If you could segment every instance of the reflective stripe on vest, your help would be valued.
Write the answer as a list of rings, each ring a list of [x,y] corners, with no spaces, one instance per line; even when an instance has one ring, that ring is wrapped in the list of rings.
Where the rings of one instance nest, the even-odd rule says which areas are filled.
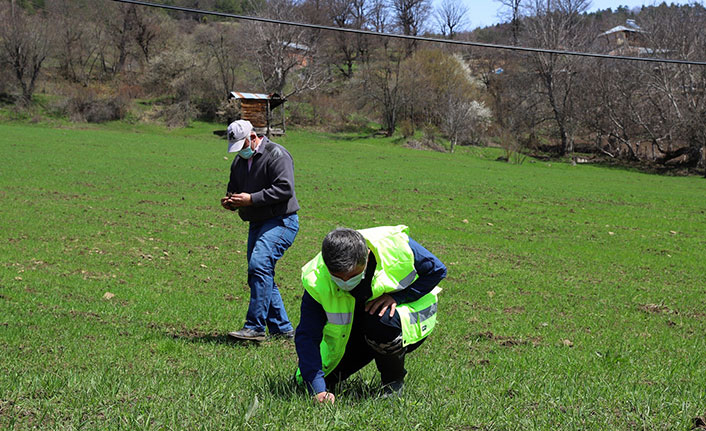
[[[435,303],[423,310],[416,312],[410,313],[409,318],[412,325],[416,324],[419,322],[423,322],[432,317],[437,311],[437,303]]]
[[[351,323],[353,314],[351,313],[338,313],[326,312],[328,323],[336,325],[347,325]]]
[[[402,328],[403,347],[415,343],[429,335],[433,330],[436,324],[437,318],[437,312],[438,294],[442,291],[438,286],[418,300],[411,303],[402,304],[396,309],[400,316]]]
[[[400,280],[399,284],[396,286],[394,290],[397,291],[403,290],[410,286],[414,281],[417,275],[417,273],[416,269],[409,273],[404,279]]]

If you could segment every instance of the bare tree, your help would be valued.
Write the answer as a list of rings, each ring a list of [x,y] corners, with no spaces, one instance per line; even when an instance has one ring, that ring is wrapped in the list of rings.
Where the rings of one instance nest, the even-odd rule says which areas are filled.
[[[402,56],[398,48],[393,43],[380,50],[376,59],[367,62],[362,65],[362,75],[357,83],[363,88],[362,94],[376,107],[380,114],[384,131],[388,135],[392,135],[395,130],[404,101],[404,92],[401,84]]]
[[[332,32],[326,35],[331,41],[330,47],[332,52],[329,55],[331,63],[340,71],[344,78],[348,79],[352,77],[354,66],[360,52],[355,43],[361,39],[360,35],[352,35],[342,32]],[[341,0],[324,0],[328,18],[331,24],[340,28],[352,28],[361,29],[364,22],[355,14],[361,7],[364,8],[365,0],[359,0],[352,2]]]
[[[436,8],[435,15],[441,34],[453,40],[457,33],[465,27],[468,23],[468,8],[458,0],[442,0],[441,4]]]
[[[158,115],[163,118],[169,127],[182,127],[188,124],[197,113],[193,102],[195,94],[204,80],[199,74],[207,69],[204,64],[198,62],[199,57],[193,55],[193,47],[185,42],[182,46],[175,46],[168,52],[162,52],[153,59],[142,78],[144,86],[155,94],[169,97],[169,102],[161,105],[158,111]]]
[[[263,86],[267,92],[275,92],[286,97],[304,91],[316,89],[328,81],[328,70],[325,65],[318,61],[320,32],[291,26],[275,24],[247,23],[246,28],[247,34],[255,36],[256,41],[255,48],[251,54],[253,60],[258,66]],[[264,9],[263,14],[270,18],[286,19],[296,21],[298,14],[297,4],[292,0],[270,0]]]
[[[114,53],[107,50],[102,53],[103,70],[114,74],[122,72],[128,59],[131,54],[131,42],[134,25],[134,21],[133,17],[136,12],[136,6],[131,4],[117,4],[102,10],[104,23],[111,41],[111,46],[114,50]]]
[[[54,47],[59,64],[59,69],[62,76],[69,81],[85,85],[100,71],[100,53],[104,52],[107,41],[105,27],[97,24],[96,11],[89,7],[86,0],[52,0],[47,6],[53,20],[56,24],[56,30],[54,40]]]
[[[369,28],[374,31],[379,32],[384,32],[388,31],[391,25],[389,15],[387,0],[370,0],[371,2],[369,13]]]
[[[329,20],[331,24],[337,27],[384,32],[388,26],[389,17],[385,0],[322,0],[326,5]],[[325,35],[323,46],[329,50],[329,62],[342,74],[345,79],[350,79],[353,75],[356,62],[368,62],[371,46],[387,46],[387,40],[369,36],[357,34],[353,35],[341,32],[332,32]]]
[[[512,154],[535,148],[538,143],[538,134],[539,126],[546,120],[544,108],[546,104],[544,96],[541,90],[541,84],[533,70],[525,67],[527,63],[521,55],[513,54],[503,69],[493,68],[479,71],[490,102],[498,135],[510,161]]]
[[[384,33],[390,31],[392,24],[390,16],[390,11],[388,5],[388,0],[367,0],[369,3],[366,16],[367,18],[365,28],[377,32]],[[390,38],[382,37],[372,37],[366,38],[367,44],[377,47],[389,48],[391,40]],[[369,50],[364,53],[366,54],[361,57],[362,62],[366,62],[370,61]]]
[[[396,25],[403,35],[417,35],[423,32],[425,28],[426,21],[432,9],[430,0],[390,0],[389,6],[393,14],[393,18]]]
[[[640,78],[642,65],[630,64],[625,64],[621,62],[601,61],[593,67],[584,71],[585,84],[582,88],[587,97],[583,99],[581,109],[585,125],[596,134],[596,146],[599,151],[613,158],[627,154],[627,158],[631,160],[639,160],[636,149],[645,133],[649,134],[656,138],[655,131],[644,118],[644,102],[643,88]]]
[[[150,60],[154,53],[154,45],[164,31],[161,27],[160,18],[152,10],[132,4],[118,4],[108,3],[96,11],[101,17],[101,23],[106,32],[108,42],[100,54],[104,72],[112,74],[118,74],[122,72],[134,61],[140,62],[141,67]]]
[[[523,0],[493,0],[501,4],[502,10],[500,17],[502,18],[510,20],[511,26],[513,45],[517,45],[521,23],[521,17]]]
[[[389,8],[392,14],[394,23],[398,31],[405,35],[419,35],[425,31],[426,21],[432,10],[431,0],[389,0]],[[406,52],[409,56],[416,48],[417,44],[417,40],[407,41],[407,47]]]
[[[12,71],[16,82],[21,90],[21,100],[23,104],[30,104],[35,89],[36,83],[43,65],[47,57],[49,48],[49,40],[46,32],[48,27],[40,14],[30,16],[22,9],[4,3],[0,8],[0,46],[3,62],[7,64]]]
[[[550,109],[551,118],[556,126],[561,143],[560,152],[561,156],[574,151],[574,135],[577,125],[574,108],[577,73],[581,60],[571,56],[540,53],[530,57],[534,69],[542,85],[542,90]],[[553,49],[580,49],[588,43],[592,36],[585,26],[582,14],[586,11],[590,3],[588,0],[536,0],[527,7],[531,18],[526,19],[529,42],[535,46]]]
[[[669,131],[665,137],[666,146],[656,144],[664,155],[659,161],[666,163],[680,159],[683,165],[706,167],[706,129],[703,124],[706,113],[706,72],[704,68],[687,65],[676,65],[660,64],[643,75],[643,82],[650,90],[648,94],[651,108],[659,113],[659,124],[669,124]],[[664,5],[650,10],[641,17],[648,45],[648,53],[671,56],[680,59],[702,60],[706,47],[706,36],[703,30],[706,25],[706,10],[700,3],[682,6],[672,5],[668,7]]]
[[[375,0],[353,0],[350,2],[351,6],[351,27],[357,29],[370,29],[372,18],[376,5]],[[358,59],[365,62],[369,54],[370,44],[371,38],[363,35],[355,35],[356,44],[356,48],[358,51]]]
[[[632,160],[649,161],[667,165],[679,165],[693,167],[703,167],[706,144],[706,129],[703,124],[703,119],[706,114],[706,71],[692,66],[660,64],[651,65],[603,62],[585,72],[591,85],[585,89],[589,99],[582,109],[586,124],[597,133],[597,142],[601,151],[614,157],[622,157]],[[668,56],[681,59],[698,59],[706,49],[706,37],[701,30],[706,24],[706,14],[701,6],[662,6],[650,8],[640,14],[642,44],[634,48],[637,54]]]
[[[231,91],[235,90],[240,57],[233,54],[233,47],[237,45],[242,35],[238,33],[237,26],[232,23],[212,23],[212,24],[200,26],[195,33],[195,42],[204,56],[206,67],[214,66],[218,73],[220,92],[224,96]]]
[[[133,37],[143,56],[145,62],[149,62],[153,54],[155,42],[159,40],[159,36],[162,32],[159,17],[151,11],[143,7],[140,13],[135,13],[133,18],[134,22]]]

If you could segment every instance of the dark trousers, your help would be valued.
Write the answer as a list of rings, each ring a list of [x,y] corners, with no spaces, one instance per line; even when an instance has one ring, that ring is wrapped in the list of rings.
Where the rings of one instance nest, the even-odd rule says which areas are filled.
[[[355,313],[353,328],[343,358],[335,369],[325,377],[327,387],[331,389],[374,360],[381,375],[382,384],[385,385],[395,381],[402,381],[407,373],[404,367],[405,356],[421,345],[426,338],[416,343],[403,347],[401,337],[402,333],[399,315],[396,311],[392,318],[389,317],[389,310],[381,317],[369,314],[363,310]]]

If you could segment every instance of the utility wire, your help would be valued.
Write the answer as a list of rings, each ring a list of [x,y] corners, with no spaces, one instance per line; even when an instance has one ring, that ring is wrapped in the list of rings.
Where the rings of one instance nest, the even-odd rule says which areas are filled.
[[[418,36],[383,33],[365,30],[335,27],[322,25],[294,22],[260,17],[248,16],[169,5],[148,2],[136,0],[111,0],[117,2],[192,13],[276,24],[322,30],[350,33],[373,36],[449,44],[516,51],[589,57],[616,60],[679,64],[701,66],[706,66],[706,61],[697,61],[672,59],[624,56],[615,56],[606,54],[548,49],[465,41],[451,40]]]

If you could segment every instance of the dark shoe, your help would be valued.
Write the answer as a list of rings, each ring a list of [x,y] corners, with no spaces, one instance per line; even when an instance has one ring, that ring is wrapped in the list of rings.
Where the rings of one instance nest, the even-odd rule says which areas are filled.
[[[294,329],[286,332],[275,333],[271,333],[270,336],[272,338],[278,338],[288,340],[293,340],[295,335],[295,331]]]
[[[382,390],[383,391],[382,398],[393,399],[401,397],[404,385],[403,379],[402,380],[394,381],[390,383],[383,385]]]
[[[228,333],[228,336],[237,340],[246,341],[264,341],[266,338],[266,334],[264,331],[260,332],[248,328],[244,328],[238,331]]]

